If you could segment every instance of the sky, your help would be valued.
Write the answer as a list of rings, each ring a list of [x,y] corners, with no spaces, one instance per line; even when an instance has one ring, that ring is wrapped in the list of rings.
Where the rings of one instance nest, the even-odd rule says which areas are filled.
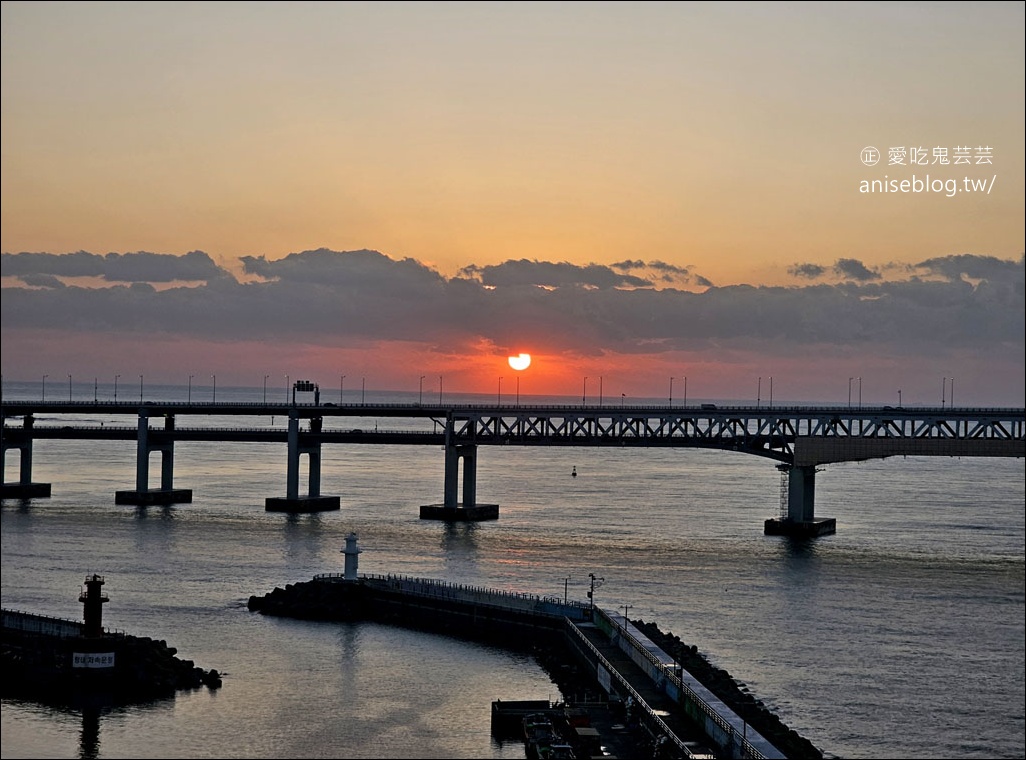
[[[146,375],[155,382],[258,386],[267,378],[309,378],[322,386],[407,391],[543,394],[615,399],[717,400],[803,402],[844,403],[855,383],[867,403],[1023,406],[1026,401],[1024,3],[767,3],[13,2],[2,2],[0,174],[0,359],[4,381]],[[513,371],[508,355],[531,354],[531,367]]]

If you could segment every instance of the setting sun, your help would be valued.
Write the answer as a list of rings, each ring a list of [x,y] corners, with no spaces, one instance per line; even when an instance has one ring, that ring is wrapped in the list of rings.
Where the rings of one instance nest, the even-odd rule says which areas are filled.
[[[522,353],[516,356],[508,356],[508,362],[511,368],[518,371],[523,370],[530,366],[531,360],[531,355],[524,353]]]

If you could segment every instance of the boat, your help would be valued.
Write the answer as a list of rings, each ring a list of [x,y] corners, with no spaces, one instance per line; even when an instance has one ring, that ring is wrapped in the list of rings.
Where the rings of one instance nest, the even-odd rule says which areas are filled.
[[[548,715],[541,713],[528,713],[523,720],[523,730],[527,757],[533,760],[571,760],[576,757],[572,748],[556,729]]]

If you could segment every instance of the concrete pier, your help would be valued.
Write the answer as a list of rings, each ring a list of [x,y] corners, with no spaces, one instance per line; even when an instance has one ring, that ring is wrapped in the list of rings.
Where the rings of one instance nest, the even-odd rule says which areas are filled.
[[[31,435],[35,417],[31,414],[25,414],[22,429],[28,434],[21,440],[12,442],[10,434],[0,436],[0,498],[11,499],[46,498],[51,497],[51,483],[32,483],[33,441]],[[17,450],[19,454],[19,478],[17,483],[7,483],[5,479],[7,454],[9,450]]]
[[[320,494],[322,457],[320,441],[302,436],[300,428],[300,417],[297,409],[290,409],[288,422],[286,492],[286,497],[269,497],[265,499],[265,510],[270,512],[307,513],[340,510],[340,496],[324,496]],[[308,494],[299,495],[300,471],[300,461],[302,456],[307,456],[308,466]],[[310,418],[310,434],[317,434],[322,430],[322,417]]]
[[[136,440],[137,447],[136,462],[136,489],[115,491],[115,503],[143,506],[158,505],[167,505],[177,503],[192,503],[192,489],[176,489],[173,484],[174,476],[174,443],[175,417],[171,414],[164,414],[164,431],[150,429],[149,424],[150,415],[148,409],[144,408],[139,411]],[[160,488],[152,490],[149,486],[150,457],[155,452],[159,452],[161,463]]]
[[[420,518],[454,522],[467,522],[499,519],[499,504],[475,504],[468,507],[461,503],[454,506],[449,506],[444,504],[424,505],[420,506]]]
[[[0,498],[8,499],[50,498],[51,494],[51,484],[47,483],[29,483],[18,483],[4,484],[0,485]]]
[[[780,535],[801,538],[808,538],[836,534],[836,518],[821,518],[808,521],[795,521],[784,519],[770,518],[765,521],[764,528],[764,535]]]
[[[179,503],[192,503],[192,489],[172,489],[149,489],[144,491],[132,490],[115,491],[115,503],[125,505],[149,506],[158,505],[169,505]]]
[[[265,499],[265,511],[272,512],[301,513],[311,513],[336,510],[340,510],[340,496],[298,496],[293,498],[285,497],[269,497]]]

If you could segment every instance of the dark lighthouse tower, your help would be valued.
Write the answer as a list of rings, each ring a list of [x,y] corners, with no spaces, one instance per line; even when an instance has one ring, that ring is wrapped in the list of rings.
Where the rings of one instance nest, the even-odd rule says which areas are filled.
[[[83,603],[84,609],[84,636],[92,638],[99,638],[102,634],[102,605],[110,600],[100,589],[104,584],[104,577],[95,574],[85,578],[85,589],[80,593],[79,601]]]

